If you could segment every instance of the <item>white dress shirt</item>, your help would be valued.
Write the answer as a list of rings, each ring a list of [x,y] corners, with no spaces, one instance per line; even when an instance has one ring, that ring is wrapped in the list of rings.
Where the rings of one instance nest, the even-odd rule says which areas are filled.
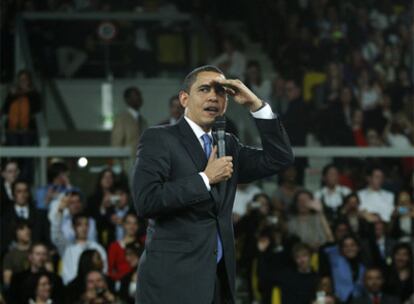
[[[255,112],[251,112],[251,113],[254,118],[261,119],[272,119],[276,118],[276,114],[273,113],[271,108],[269,104],[266,103],[264,107],[259,110]],[[184,118],[192,129],[200,144],[204,151],[204,143],[202,139],[202,136],[206,133],[202,128],[189,118],[185,115]],[[199,173],[203,180],[209,192],[211,188],[208,178],[205,174],[204,172],[199,172]],[[212,134],[211,129],[207,134],[212,138]]]
[[[392,213],[394,209],[394,194],[391,192],[382,189],[377,191],[373,190],[369,188],[366,188],[358,191],[358,195],[360,202],[359,210],[365,210],[372,213],[376,213],[380,215],[381,219],[386,222],[390,221]]]
[[[29,210],[28,206],[20,206],[16,205],[14,206],[16,214],[21,218],[28,219],[29,217]]]
[[[314,193],[315,198],[322,201],[323,199],[323,203],[328,207],[336,210],[337,209],[342,205],[343,199],[346,196],[351,193],[351,191],[348,187],[337,185],[334,189],[330,189],[326,186],[319,190]]]

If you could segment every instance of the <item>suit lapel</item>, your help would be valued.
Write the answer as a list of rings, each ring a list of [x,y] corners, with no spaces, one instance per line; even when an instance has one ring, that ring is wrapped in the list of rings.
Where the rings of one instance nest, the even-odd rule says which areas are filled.
[[[192,159],[198,171],[199,172],[203,172],[207,164],[207,159],[204,151],[190,126],[189,125],[184,118],[181,118],[177,124],[181,135],[180,140],[185,148]],[[217,209],[220,201],[220,195],[217,187],[213,186],[211,188],[211,192],[213,199],[216,203]]]

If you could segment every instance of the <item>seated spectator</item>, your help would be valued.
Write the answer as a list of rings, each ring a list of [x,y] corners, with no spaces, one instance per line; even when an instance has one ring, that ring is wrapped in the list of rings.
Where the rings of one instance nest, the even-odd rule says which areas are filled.
[[[392,295],[396,297],[402,302],[406,301],[414,291],[414,285],[413,262],[413,252],[410,243],[400,243],[393,248],[392,259],[391,265],[387,268],[386,275],[385,291]]]
[[[8,247],[14,234],[15,224],[22,219],[26,221],[31,229],[32,233],[32,239],[35,241],[39,241],[50,245],[50,225],[45,212],[41,210],[37,210],[34,206],[31,197],[29,184],[25,181],[21,180],[16,180],[12,187],[14,199],[13,207],[5,211],[1,223],[1,236],[2,252],[4,252]]]
[[[87,273],[93,270],[103,272],[104,268],[103,261],[100,254],[97,250],[93,249],[87,249],[80,255],[77,274],[75,278],[66,286],[66,294],[65,298],[67,304],[73,303],[80,299],[85,290],[85,282]]]
[[[179,100],[178,95],[173,95],[169,100],[169,117],[157,124],[160,125],[173,125],[181,118],[184,113],[184,109],[181,104]]]
[[[31,285],[28,289],[32,292],[28,302],[30,304],[39,304],[56,303],[62,300],[62,298],[54,296],[54,290],[55,286],[53,284],[53,280],[51,274],[47,272],[39,272],[34,275],[31,279]]]
[[[358,296],[352,299],[351,304],[399,304],[400,302],[397,298],[383,292],[382,288],[384,284],[384,277],[381,268],[368,268],[364,275],[364,281],[363,292]]]
[[[351,193],[351,190],[345,186],[339,185],[339,171],[337,167],[333,164],[329,164],[323,168],[322,175],[322,180],[323,186],[320,190],[316,191],[314,195],[315,199],[320,200],[322,204],[324,213],[329,221],[332,222],[338,218],[339,209],[343,202],[344,197]]]
[[[93,241],[88,240],[87,236],[88,234],[89,222],[89,218],[84,214],[78,214],[73,217],[72,221],[73,227],[75,231],[75,242],[59,242],[59,244],[64,244],[63,247],[58,247],[60,252],[63,252],[62,257],[62,278],[65,285],[67,285],[70,281],[74,279],[77,273],[78,269],[79,260],[82,252],[88,249],[94,249],[98,251],[104,264],[104,272],[106,272],[107,266],[107,258],[105,250],[101,245]],[[63,235],[60,236],[63,238]]]
[[[272,85],[269,79],[263,79],[260,63],[255,60],[250,60],[247,64],[245,79],[245,83],[247,87],[248,87],[260,98],[269,102],[271,98],[272,89]]]
[[[35,243],[30,247],[28,259],[29,263],[29,268],[13,275],[9,290],[8,291],[8,299],[9,303],[24,304],[28,303],[32,289],[31,288],[31,282],[35,281],[35,277],[41,273],[46,272],[50,277],[53,288],[51,297],[54,299],[63,299],[63,286],[61,278],[53,272],[48,249],[46,245],[42,243]]]
[[[313,248],[317,250],[319,247],[327,242],[333,242],[333,235],[322,209],[322,204],[318,201],[313,199],[313,195],[307,190],[300,190],[295,196],[293,204],[293,215],[288,221],[288,229],[290,234],[299,237],[300,240],[307,243]]]
[[[237,220],[236,221],[246,214],[247,209],[247,205],[251,202],[252,202],[253,196],[261,192],[261,189],[254,184],[239,184],[236,190],[236,191],[233,208],[233,218]]]
[[[410,193],[407,191],[402,191],[398,194],[397,203],[395,209],[392,216],[391,223],[390,233],[393,238],[398,240],[401,242],[411,242],[414,238],[414,204],[411,200]]]
[[[77,304],[88,304],[99,303],[112,304],[119,303],[117,298],[111,291],[108,287],[105,277],[103,273],[95,270],[90,270],[86,275],[85,286],[85,290]]]
[[[138,279],[137,274],[139,260],[143,251],[143,247],[135,243],[129,243],[125,248],[125,258],[128,263],[131,270],[121,279],[121,284],[120,288],[119,295],[122,300],[128,304],[134,304],[135,302],[137,279]]]
[[[4,212],[8,209],[12,208],[14,200],[12,189],[13,184],[17,179],[19,175],[19,169],[17,161],[13,160],[8,160],[1,164],[0,190],[0,216],[2,216]]]
[[[125,275],[131,271],[130,266],[126,260],[125,251],[126,246],[131,243],[135,243],[139,244],[137,233],[138,231],[138,220],[137,216],[133,213],[127,213],[122,220],[123,224],[123,231],[124,229],[123,238],[110,244],[108,252],[108,274],[111,279],[115,281],[121,280]]]
[[[381,217],[382,220],[388,223],[391,219],[391,215],[394,209],[394,193],[381,189],[384,182],[384,173],[382,169],[378,167],[372,167],[368,173],[368,178],[367,176],[368,183],[366,188],[358,191],[358,196],[361,203],[359,209],[374,213],[378,213]]]
[[[320,268],[328,270],[327,274],[331,275],[334,285],[335,294],[339,299],[340,301],[345,302],[349,301],[353,298],[360,296],[362,292],[363,276],[365,272],[365,267],[361,260],[360,251],[360,246],[358,240],[349,234],[339,241],[339,251],[334,250],[326,251],[327,265]]]
[[[366,132],[366,137],[367,143],[369,147],[381,147],[385,146],[385,144],[384,140],[381,135],[377,130],[373,128],[369,128]]]
[[[98,240],[100,244],[106,245],[108,240],[104,240],[104,235],[107,235],[108,227],[109,223],[107,219],[108,219],[108,211],[113,205],[113,190],[115,182],[115,175],[111,169],[104,169],[99,173],[97,181],[94,192],[87,200],[86,213],[90,216],[94,218],[96,222],[98,233]]]
[[[258,270],[260,280],[265,281],[265,285],[275,287],[280,287],[281,291],[282,303],[293,304],[306,304],[311,302],[315,295],[318,281],[318,275],[312,271],[310,262],[311,260],[312,250],[307,244],[297,243],[292,250],[292,255],[295,263],[295,267],[288,267],[284,266],[283,269],[271,269],[259,260],[257,265],[263,265]],[[263,295],[263,304],[270,304],[271,300],[272,288]]]
[[[59,195],[65,194],[67,190],[72,188],[69,177],[69,170],[68,166],[64,162],[60,160],[56,160],[49,165],[47,171],[47,176],[48,184],[44,186],[38,187],[36,191],[36,207],[39,209],[49,209],[50,204],[55,200],[58,199]]]
[[[216,66],[222,70],[224,74],[231,78],[236,78],[243,79],[245,73],[246,65],[246,59],[244,53],[240,49],[237,44],[236,37],[229,36],[224,38],[222,43],[223,51],[218,57],[212,60],[211,64]]]
[[[273,195],[273,199],[272,197],[274,208],[286,213],[290,213],[293,203],[293,199],[296,194],[302,187],[298,184],[297,175],[297,169],[293,166],[292,166],[285,169],[279,174],[278,179],[279,186]]]
[[[12,279],[13,275],[22,271],[27,267],[27,263],[29,252],[30,247],[32,240],[32,234],[31,230],[27,221],[22,220],[15,223],[15,228],[14,232],[15,242],[13,242],[10,248],[4,257],[3,262],[3,271],[2,275],[3,279],[3,283],[6,288],[10,286]]]
[[[51,222],[50,232],[52,241],[57,248],[61,256],[65,246],[71,243],[75,240],[75,231],[72,223],[75,216],[83,212],[83,204],[80,193],[75,191],[71,191],[53,202],[49,211],[49,219]],[[96,241],[97,237],[95,220],[88,216],[88,227],[87,238],[91,241]]]

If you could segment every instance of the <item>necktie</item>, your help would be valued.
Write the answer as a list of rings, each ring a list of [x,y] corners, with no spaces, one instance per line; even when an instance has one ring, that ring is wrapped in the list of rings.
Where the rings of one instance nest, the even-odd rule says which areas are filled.
[[[211,137],[207,134],[205,134],[200,138],[202,138],[204,145],[204,151],[206,155],[207,159],[209,158],[212,150],[212,141]],[[220,261],[223,255],[223,251],[222,242],[218,231],[217,233],[217,260],[216,258],[217,263]]]

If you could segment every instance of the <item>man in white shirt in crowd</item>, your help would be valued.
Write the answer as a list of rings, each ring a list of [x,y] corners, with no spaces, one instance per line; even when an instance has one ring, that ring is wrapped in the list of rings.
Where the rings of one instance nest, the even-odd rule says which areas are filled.
[[[368,179],[368,183],[367,187],[359,191],[358,192],[358,196],[361,203],[358,209],[372,213],[377,213],[381,218],[384,222],[389,222],[391,218],[392,213],[394,209],[394,195],[392,192],[381,189],[384,182],[384,173],[382,169],[378,167],[373,167],[369,172]]]
[[[105,274],[107,270],[107,257],[105,249],[101,245],[94,241],[89,241],[87,237],[89,225],[88,217],[84,214],[78,214],[73,217],[73,221],[72,221],[75,232],[75,241],[71,243],[60,243],[58,249],[62,257],[62,276],[63,282],[66,286],[70,282],[76,277],[78,270],[78,266],[80,257],[83,251],[90,249],[94,249],[98,251],[101,257],[104,267]]]

